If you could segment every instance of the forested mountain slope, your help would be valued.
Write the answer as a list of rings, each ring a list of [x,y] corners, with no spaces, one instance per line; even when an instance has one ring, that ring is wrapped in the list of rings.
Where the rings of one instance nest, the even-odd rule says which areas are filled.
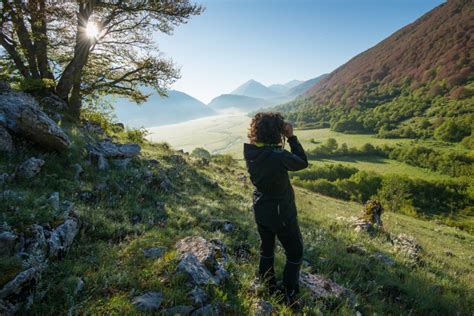
[[[458,141],[470,134],[472,122],[474,86],[474,65],[473,61],[474,41],[474,5],[472,1],[460,0],[451,0],[427,13],[413,23],[406,26],[373,47],[355,57],[331,73],[327,77],[316,84],[307,92],[305,97],[282,106],[278,109],[288,112],[291,119],[298,122],[302,126],[330,126],[335,130],[349,132],[377,132],[384,137],[426,137],[433,136],[435,130],[441,128],[439,137],[451,141]],[[457,129],[455,136],[443,135],[443,129]],[[457,128],[451,127],[450,118],[462,117],[456,121]]]

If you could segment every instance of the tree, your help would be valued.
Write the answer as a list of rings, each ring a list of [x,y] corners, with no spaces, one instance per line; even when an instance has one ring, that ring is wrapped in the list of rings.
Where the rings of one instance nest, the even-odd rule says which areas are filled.
[[[171,61],[162,57],[153,38],[153,32],[172,33],[175,27],[188,21],[190,17],[201,13],[203,8],[186,0],[129,1],[81,0],[67,2],[39,0],[21,1],[1,0],[0,44],[4,51],[0,57],[3,65],[7,60],[14,65],[9,75],[20,80],[30,80],[47,82],[58,95],[69,103],[69,111],[75,119],[80,115],[82,97],[93,94],[111,94],[129,98],[137,103],[145,101],[149,96],[140,91],[140,87],[148,86],[154,88],[160,95],[166,95],[166,90],[173,81],[179,78],[179,72]]]

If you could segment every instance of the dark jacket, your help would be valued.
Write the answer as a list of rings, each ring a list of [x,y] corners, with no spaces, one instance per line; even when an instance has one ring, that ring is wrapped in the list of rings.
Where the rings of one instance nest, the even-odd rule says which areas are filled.
[[[288,171],[297,171],[306,168],[308,164],[306,155],[296,136],[292,136],[288,140],[291,150],[290,152],[279,147],[263,146],[265,147],[258,147],[252,144],[244,144],[244,156],[251,181],[255,187],[253,198],[253,209],[255,214],[256,222],[261,225],[277,230],[288,223],[296,219],[297,214],[294,197],[294,192],[289,180]]]

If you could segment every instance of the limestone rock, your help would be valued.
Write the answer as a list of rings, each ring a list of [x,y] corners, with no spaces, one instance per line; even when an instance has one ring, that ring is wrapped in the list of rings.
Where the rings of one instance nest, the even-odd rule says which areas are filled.
[[[5,128],[0,125],[0,152],[10,153],[14,151],[14,147],[12,138],[11,137],[11,136]]]
[[[262,299],[261,299],[256,303],[254,305],[254,315],[257,316],[271,316],[273,311],[273,307],[272,304]]]
[[[140,309],[146,311],[153,311],[157,310],[160,306],[163,300],[163,298],[161,293],[153,292],[148,292],[140,296],[136,297],[132,300],[132,304],[136,306]]]
[[[16,241],[18,237],[17,236],[16,234],[10,231],[1,231],[0,234],[0,256],[8,256],[12,255],[14,250]]]
[[[139,145],[130,143],[126,144],[117,144],[110,141],[105,140],[100,142],[94,147],[107,158],[132,158],[136,156],[140,153],[141,149]]]
[[[379,230],[383,229],[383,223],[381,217],[384,210],[382,205],[378,201],[372,200],[368,200],[364,206],[364,209],[360,217],[353,221],[352,225],[357,232],[366,232],[373,235]]]
[[[53,257],[57,256],[66,250],[72,243],[79,230],[79,223],[77,219],[73,218],[67,218],[65,222],[52,231],[51,236],[48,241],[49,251],[49,256]]]
[[[418,243],[414,237],[403,233],[396,236],[391,236],[392,242],[397,250],[401,252],[405,253],[408,258],[414,261],[418,261],[421,259],[421,255],[422,247]]]
[[[4,299],[13,294],[18,294],[36,278],[39,272],[34,268],[30,268],[17,274],[14,279],[7,283],[3,287],[0,291],[0,299]]]
[[[37,101],[30,95],[20,92],[10,91],[0,95],[0,115],[3,119],[5,127],[9,130],[44,147],[60,151],[66,150],[71,144],[69,137],[65,133],[53,120],[40,110]]]
[[[192,316],[215,316],[219,315],[217,307],[211,304],[208,304],[198,309],[191,313]]]
[[[300,281],[301,285],[307,288],[310,292],[311,297],[316,300],[327,299],[333,299],[333,298],[342,300],[347,299],[351,302],[354,298],[353,294],[347,289],[339,285],[331,280],[319,275],[313,274],[303,271],[302,270],[300,277]]]
[[[387,266],[391,266],[395,265],[395,261],[383,253],[377,252],[373,254],[369,257],[376,260]]]
[[[182,256],[177,268],[179,272],[180,271],[185,273],[189,275],[193,282],[194,283],[199,285],[204,284],[215,284],[217,283],[215,279],[211,273],[201,261],[197,258],[193,253],[187,252]]]
[[[44,164],[44,160],[33,157],[24,162],[19,166],[17,174],[20,178],[27,179],[32,178],[38,174],[41,170],[41,169]]]

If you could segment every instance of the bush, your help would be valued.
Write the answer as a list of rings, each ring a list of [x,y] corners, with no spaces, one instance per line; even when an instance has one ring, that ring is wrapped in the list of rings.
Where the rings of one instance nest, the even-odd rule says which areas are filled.
[[[471,127],[469,123],[463,120],[458,120],[454,121],[453,118],[445,121],[438,127],[436,129],[434,133],[435,137],[438,139],[449,142],[457,142],[461,141],[465,137],[471,135]]]
[[[134,143],[141,144],[143,144],[145,140],[145,138],[148,133],[148,132],[146,129],[142,128],[140,129],[127,129],[126,132],[126,136],[128,140]]]
[[[358,168],[347,167],[341,164],[326,164],[322,166],[312,166],[304,170],[292,173],[291,177],[297,177],[303,180],[310,180],[325,179],[330,181],[334,181],[338,179],[345,179],[350,177],[354,174],[358,172]]]
[[[236,160],[229,154],[221,154],[217,155],[213,155],[212,158],[213,161],[219,164],[221,164],[227,167],[230,167],[235,165],[236,164]]]
[[[191,156],[198,158],[200,158],[206,160],[208,163],[211,159],[211,155],[207,150],[203,148],[198,147],[192,150],[194,151],[191,152]]]

